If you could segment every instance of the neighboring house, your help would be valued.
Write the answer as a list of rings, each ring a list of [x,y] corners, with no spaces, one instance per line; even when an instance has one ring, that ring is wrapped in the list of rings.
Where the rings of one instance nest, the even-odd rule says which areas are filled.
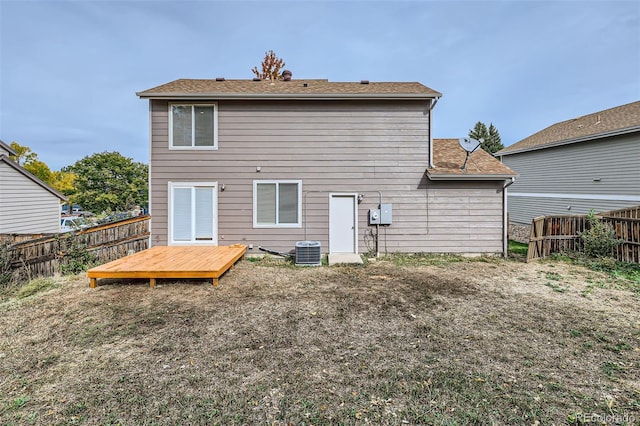
[[[60,232],[60,202],[67,199],[62,194],[50,187],[9,158],[9,155],[16,155],[15,151],[8,145],[0,140],[0,234],[40,234]]]
[[[150,126],[150,203],[152,245],[206,244],[248,244],[252,253],[259,253],[258,246],[280,251],[293,250],[297,241],[320,241],[323,253],[367,253],[382,252],[504,253],[506,241],[503,187],[516,174],[489,155],[479,152],[472,154],[466,172],[460,170],[466,155],[454,139],[431,142],[431,113],[441,94],[419,83],[334,83],[327,80],[290,80],[284,81],[218,80],[177,80],[136,94],[149,102]],[[370,214],[382,205],[382,210],[372,222]]]
[[[640,101],[638,101],[555,124],[496,153],[503,163],[518,171],[520,177],[510,189],[508,203],[511,222],[530,224],[533,218],[543,215],[574,214],[586,214],[592,209],[599,212],[640,205]]]

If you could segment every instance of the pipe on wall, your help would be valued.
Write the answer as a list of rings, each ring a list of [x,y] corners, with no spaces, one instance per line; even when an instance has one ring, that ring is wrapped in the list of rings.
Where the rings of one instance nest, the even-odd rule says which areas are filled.
[[[507,182],[506,180],[502,188],[503,190],[503,196],[502,194],[503,200],[503,257],[508,257],[508,228],[509,224],[507,220],[508,216],[507,201],[507,188],[515,182],[515,177],[511,177]]]
[[[430,101],[430,104],[428,110],[429,130],[428,141],[429,145],[429,149],[428,168],[434,168],[433,159],[433,146],[432,115],[432,111],[439,99],[439,96]]]

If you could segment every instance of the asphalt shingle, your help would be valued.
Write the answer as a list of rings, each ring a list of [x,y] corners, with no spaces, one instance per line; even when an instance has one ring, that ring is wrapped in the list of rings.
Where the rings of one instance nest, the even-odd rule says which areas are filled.
[[[440,93],[418,82],[369,82],[365,84],[358,82],[331,82],[321,79],[317,79],[282,81],[225,80],[221,81],[216,79],[180,79],[137,93],[141,98],[150,98],[167,96],[172,97],[183,95],[198,96],[217,96],[232,95],[252,97],[263,95],[296,95],[308,97],[327,95],[343,95],[355,97],[361,96],[365,97],[376,95],[394,95],[412,97],[441,97]]]
[[[593,138],[613,132],[640,127],[640,101],[627,104],[554,124],[500,151],[495,155],[506,155],[519,152],[524,152],[558,144],[567,143]]]
[[[462,178],[466,176],[471,178],[476,177],[487,176],[506,177],[517,176],[517,173],[485,151],[480,148],[470,154],[465,170],[461,170],[466,158],[466,152],[459,144],[458,139],[433,139],[433,159],[434,167],[426,171],[430,178],[442,178],[448,176],[454,178]]]

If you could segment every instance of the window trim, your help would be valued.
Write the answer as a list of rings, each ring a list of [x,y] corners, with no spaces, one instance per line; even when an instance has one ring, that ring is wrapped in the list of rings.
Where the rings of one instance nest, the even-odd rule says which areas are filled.
[[[302,228],[302,180],[253,180],[253,228]],[[277,194],[279,190],[279,185],[283,183],[287,184],[294,183],[298,185],[298,190],[297,223],[282,223],[266,224],[257,222],[257,188],[258,184],[277,184]],[[278,217],[279,212],[278,203],[276,197],[276,217]]]
[[[168,184],[168,206],[167,239],[167,245],[171,246],[188,245],[212,245],[217,246],[219,237],[218,234],[218,186],[217,182],[186,182],[170,181]],[[213,240],[207,240],[173,241],[174,216],[174,208],[173,201],[175,188],[187,188],[194,189],[197,187],[208,187],[212,188],[213,197],[212,201],[213,205]],[[192,198],[192,208],[195,202],[195,198]],[[196,225],[194,220],[193,226]],[[193,236],[193,227],[192,234]]]
[[[218,102],[206,103],[194,103],[170,102],[168,105],[168,114],[169,118],[168,123],[168,142],[170,150],[193,150],[197,151],[204,150],[218,150]],[[173,117],[172,108],[175,106],[190,106],[192,109],[192,129],[191,146],[173,146]],[[213,117],[214,123],[213,136],[214,138],[212,146],[195,146],[195,119],[194,108],[196,107],[213,107]]]

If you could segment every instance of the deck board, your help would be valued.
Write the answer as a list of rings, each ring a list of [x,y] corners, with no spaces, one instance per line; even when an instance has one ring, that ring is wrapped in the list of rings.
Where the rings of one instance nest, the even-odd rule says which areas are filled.
[[[229,269],[233,267],[236,262],[244,257],[247,247],[241,243],[228,246],[157,246],[88,270],[87,275],[90,280],[91,287],[95,288],[98,278],[149,278],[151,287],[155,286],[155,278],[208,278],[213,280],[213,284],[217,285],[219,277]]]

